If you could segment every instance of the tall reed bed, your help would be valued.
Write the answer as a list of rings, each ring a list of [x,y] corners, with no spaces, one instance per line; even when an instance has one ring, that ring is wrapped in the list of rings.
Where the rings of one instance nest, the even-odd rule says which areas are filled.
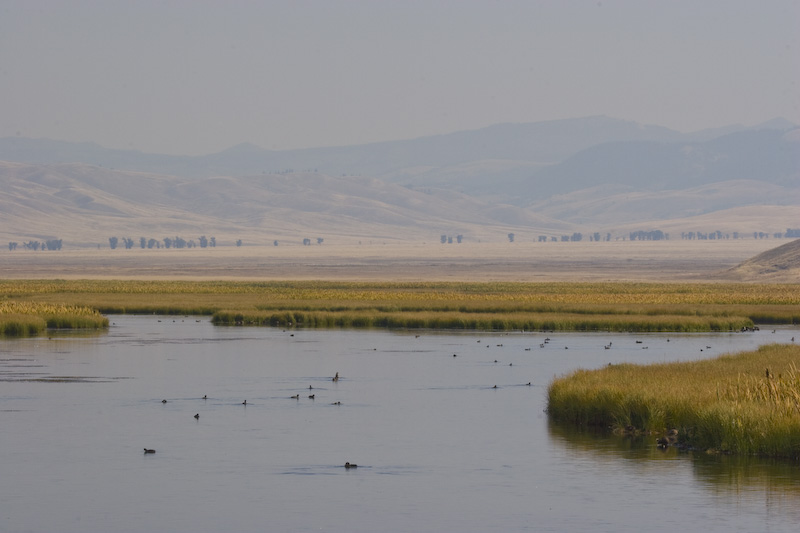
[[[256,325],[290,327],[372,327],[514,331],[574,331],[651,332],[667,331],[682,332],[732,331],[753,325],[749,319],[742,317],[730,317],[724,318],[677,315],[634,315],[549,313],[507,312],[498,311],[489,313],[426,309],[422,310],[398,311],[375,308],[361,308],[354,310],[264,310],[248,312],[236,311],[220,311],[213,314],[212,322],[218,325]]]
[[[29,302],[9,301],[0,301],[0,334],[7,336],[21,336],[38,335],[49,329],[99,329],[108,327],[108,319],[95,310],[87,307],[68,305]]]
[[[554,421],[582,425],[590,425],[614,428],[634,428],[638,431],[662,433],[671,428],[678,429],[679,444],[697,449],[728,453],[800,458],[800,346],[774,344],[752,351],[701,361],[646,365],[619,364],[593,370],[578,370],[567,376],[553,380],[548,389],[548,414]]]
[[[643,283],[520,283],[498,282],[485,283],[431,282],[408,283],[374,282],[361,283],[308,281],[286,282],[57,280],[41,281],[0,281],[0,295],[13,300],[63,303],[94,308],[106,313],[212,314],[216,324],[277,324],[282,325],[364,327],[407,327],[481,329],[652,331],[705,331],[738,329],[752,326],[754,322],[800,323],[800,285]]]

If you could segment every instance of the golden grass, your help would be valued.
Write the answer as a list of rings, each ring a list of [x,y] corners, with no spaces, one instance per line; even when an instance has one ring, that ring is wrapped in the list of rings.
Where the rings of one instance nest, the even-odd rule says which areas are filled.
[[[591,371],[580,370],[551,382],[548,391],[548,413],[553,420],[561,422],[661,433],[670,428],[678,428],[678,444],[698,449],[731,453],[800,458],[800,345],[767,345],[757,350],[700,361],[647,365],[619,364]]]
[[[223,281],[0,280],[0,296],[13,301],[52,302],[93,308],[105,313],[213,314],[216,324],[303,326],[456,328],[461,329],[608,331],[727,331],[751,326],[755,323],[800,323],[800,285],[662,283],[480,282],[343,282],[299,281],[245,282]]]
[[[100,329],[108,326],[108,320],[97,311],[88,307],[70,305],[23,301],[0,300],[0,334],[7,336],[21,336],[41,334],[45,329]]]

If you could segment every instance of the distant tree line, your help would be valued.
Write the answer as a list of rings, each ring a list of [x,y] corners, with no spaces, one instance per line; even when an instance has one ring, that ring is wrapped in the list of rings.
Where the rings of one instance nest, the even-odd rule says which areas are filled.
[[[166,237],[160,240],[152,238],[140,237],[138,242],[141,249],[163,248],[193,248],[197,246],[203,248],[216,246],[216,240],[213,236],[209,238],[203,235],[198,238],[198,242],[192,239],[188,240],[178,236],[174,237]],[[120,238],[115,236],[109,237],[109,245],[111,249],[116,249],[121,245],[126,249],[131,249],[135,247],[136,241],[129,237],[124,237]]]
[[[452,244],[454,241],[454,237],[444,234],[442,234],[440,238],[441,243],[444,244]],[[459,244],[462,243],[463,237],[463,235],[459,234],[455,236],[455,241],[455,242]]]
[[[738,232],[726,233],[716,230],[711,232],[693,231],[681,233],[681,240],[708,240],[739,239],[746,238],[746,234]],[[645,241],[652,241],[669,240],[670,234],[659,230],[639,231],[630,231],[627,237],[616,237],[616,240]],[[789,228],[784,232],[776,232],[771,234],[766,232],[753,232],[752,237],[756,239],[775,238],[800,238],[800,228]],[[540,234],[536,240],[541,243],[546,242],[581,242],[584,238],[584,234],[576,232],[571,235],[551,236]],[[587,235],[589,241],[596,242],[613,240],[610,232],[602,236],[598,231]],[[514,234],[510,232],[507,236],[510,242],[514,242]]]
[[[738,239],[745,238],[745,235],[739,232],[724,233],[718,230],[706,233],[698,231],[696,232],[681,232],[681,238],[688,240],[708,240],[731,239]],[[753,239],[763,239],[772,237],[776,239],[785,238],[795,238],[800,237],[800,229],[787,228],[785,233],[779,232],[775,232],[771,234],[767,232],[754,231],[752,235]]]
[[[41,242],[39,241],[30,241],[22,243],[22,247],[27,250],[37,251],[40,250],[61,250],[63,243],[61,239],[52,239]],[[18,249],[19,243],[15,242],[9,242],[8,247],[11,252]]]

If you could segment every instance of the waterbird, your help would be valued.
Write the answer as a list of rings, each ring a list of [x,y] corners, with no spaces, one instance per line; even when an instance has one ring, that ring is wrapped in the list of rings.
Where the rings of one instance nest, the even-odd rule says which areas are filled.
[[[335,401],[337,402],[334,402],[330,405],[341,405],[341,401]]]
[[[308,396],[309,399],[313,399],[315,398],[315,394],[312,394]]]
[[[339,374],[337,371],[335,375],[332,379],[333,382],[338,382],[339,378]]]
[[[207,400],[207,395],[204,395],[202,399]]]
[[[194,414],[194,418],[199,420],[199,413],[195,415]]]
[[[346,462],[344,466],[347,469],[353,468],[357,468],[358,465],[353,463]]]
[[[147,454],[154,454],[156,452],[155,449],[150,449],[144,448],[144,453]]]
[[[297,394],[292,396],[291,395],[291,399],[299,399],[299,394]]]
[[[162,401],[163,404],[167,403],[167,401],[168,400],[164,399]]]
[[[246,406],[247,404],[247,400],[245,400],[242,402],[243,403],[241,404]]]

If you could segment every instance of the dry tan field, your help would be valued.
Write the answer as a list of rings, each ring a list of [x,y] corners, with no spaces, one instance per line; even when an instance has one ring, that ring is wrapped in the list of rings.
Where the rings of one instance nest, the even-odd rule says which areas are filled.
[[[644,241],[528,243],[391,244],[234,247],[144,250],[140,249],[39,251],[0,251],[0,279],[105,279],[288,280],[378,281],[658,281],[745,281],[798,282],[797,274],[768,279],[733,277],[724,271],[762,252],[776,247],[789,241],[772,239],[711,241]]]

